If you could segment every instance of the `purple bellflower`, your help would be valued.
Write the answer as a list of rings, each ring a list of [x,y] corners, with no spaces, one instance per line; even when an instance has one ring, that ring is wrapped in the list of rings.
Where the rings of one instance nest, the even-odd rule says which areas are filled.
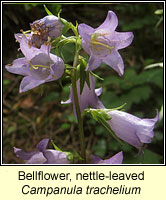
[[[38,48],[40,48],[42,44],[43,44],[48,41],[49,37],[52,38],[56,38],[60,36],[62,34],[62,30],[64,26],[61,21],[57,17],[53,15],[49,15],[39,20],[37,20],[30,24],[32,32],[32,36],[31,41],[32,45]]]
[[[122,76],[124,72],[124,64],[121,56],[117,50],[122,49],[130,45],[134,37],[132,32],[116,32],[115,30],[118,24],[118,19],[115,13],[111,11],[109,11],[107,16],[104,22],[99,27],[95,29],[85,24],[80,24],[78,27],[79,34],[81,35],[82,39],[82,44],[83,48],[90,56],[89,62],[88,62],[86,70],[91,71],[92,71],[99,67],[102,62],[113,68],[116,72],[117,71],[120,76]]]
[[[37,150],[31,152],[27,152],[21,149],[14,147],[14,152],[18,158],[22,159],[27,161],[26,164],[69,164],[69,160],[67,158],[66,154],[63,152],[55,150],[47,149],[46,148],[49,141],[49,139],[43,139],[36,145]]]
[[[86,82],[85,82],[83,90],[81,94],[80,93],[80,80],[78,80],[76,84],[77,84],[78,99],[79,99],[80,110],[82,113],[82,111],[90,106],[90,107],[95,109],[100,108],[104,108],[104,106],[100,100],[99,100],[98,96],[100,96],[102,91],[102,88],[95,89],[95,78],[91,75],[89,75],[90,83],[90,89],[89,87]],[[73,103],[73,111],[75,116],[76,116],[76,112],[74,100],[73,94],[72,87],[70,87],[70,93],[69,98],[68,100],[64,102],[63,101],[60,103],[64,104]]]
[[[123,152],[120,152],[118,153],[112,157],[108,159],[103,160],[99,157],[94,155],[92,155],[92,164],[122,164],[123,158]]]
[[[107,113],[111,116],[111,120],[107,121],[111,128],[119,138],[134,146],[139,149],[142,147],[143,143],[151,143],[152,140],[154,136],[154,134],[153,130],[156,122],[158,121],[159,117],[158,112],[155,118],[151,119],[141,119],[135,116],[125,112],[116,110],[114,110]]]
[[[8,71],[12,73],[21,75],[25,76],[22,80],[21,82],[19,92],[24,92],[36,87],[43,83],[53,81],[58,79],[63,75],[64,71],[64,64],[63,60],[55,55],[50,53],[50,50],[51,46],[47,45],[42,45],[40,49],[34,47],[29,44],[29,39],[31,38],[31,34],[27,35],[27,36],[20,34],[16,34],[15,36],[16,40],[20,43],[20,48],[25,57],[14,60],[12,64],[9,64],[5,66]]]

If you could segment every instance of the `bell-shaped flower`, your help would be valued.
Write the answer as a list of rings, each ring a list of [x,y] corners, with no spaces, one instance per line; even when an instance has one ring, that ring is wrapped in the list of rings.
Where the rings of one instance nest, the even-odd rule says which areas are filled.
[[[88,62],[86,70],[92,71],[99,67],[102,62],[113,68],[116,72],[117,71],[120,76],[122,76],[124,72],[124,63],[121,56],[117,50],[122,49],[130,45],[134,37],[132,32],[116,32],[115,30],[118,24],[118,20],[116,15],[113,11],[109,11],[107,16],[104,22],[97,28],[93,28],[85,24],[80,24],[78,27],[79,34],[81,35],[82,39],[82,44],[83,48],[90,56],[89,62]]]
[[[50,46],[48,45],[42,45],[40,49],[34,47],[29,44],[29,39],[32,35],[27,35],[27,36],[20,34],[16,34],[15,37],[20,44],[20,48],[25,57],[14,60],[12,64],[9,64],[5,66],[8,71],[12,73],[21,75],[25,76],[22,80],[21,82],[19,92],[24,92],[31,89],[36,87],[43,83],[53,81],[58,79],[63,75],[64,71],[64,64],[63,60],[55,55],[50,53]]]
[[[30,24],[32,32],[31,44],[36,47],[39,48],[41,47],[41,45],[48,41],[49,37],[51,38],[55,38],[59,37],[62,33],[62,30],[64,27],[63,23],[59,20],[59,18],[53,15],[49,15],[39,20],[37,20]]]
[[[78,101],[79,99],[80,110],[81,112],[85,109],[89,107],[96,109],[99,108],[104,108],[104,106],[100,100],[99,100],[98,96],[100,96],[102,91],[102,88],[95,89],[95,78],[91,75],[89,75],[90,85],[90,89],[86,82],[85,81],[84,87],[81,94],[80,93],[80,79],[78,80],[76,84],[77,85]],[[72,103],[73,105],[73,111],[75,116],[76,116],[76,112],[74,100],[72,87],[70,87],[70,93],[69,98],[68,100],[64,102],[63,101],[60,103],[65,104]]]
[[[92,155],[92,164],[122,164],[123,160],[123,152],[120,152],[114,155],[114,156],[108,159],[103,160],[99,157],[94,155]]]
[[[23,159],[21,160],[26,160],[26,164],[69,164],[69,160],[67,158],[66,154],[63,152],[55,150],[50,149],[46,149],[47,145],[49,141],[49,139],[43,139],[37,144],[36,149],[35,151],[27,152],[21,149],[14,147],[14,152],[18,158]]]
[[[149,119],[141,119],[135,116],[125,112],[116,110],[113,110],[107,113],[111,116],[111,120],[107,121],[111,128],[119,138],[134,146],[139,149],[142,147],[143,143],[151,143],[152,140],[154,136],[154,134],[153,130],[157,121],[158,121],[159,117],[158,112],[155,118]]]

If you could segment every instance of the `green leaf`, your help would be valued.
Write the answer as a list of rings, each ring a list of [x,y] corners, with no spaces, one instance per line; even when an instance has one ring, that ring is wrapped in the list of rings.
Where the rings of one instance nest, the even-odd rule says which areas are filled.
[[[49,15],[53,15],[48,9],[44,4],[44,8],[47,14]]]
[[[89,73],[90,72],[86,71],[86,80],[85,80],[89,88],[89,90],[90,88],[91,90],[90,85]]]
[[[80,57],[79,59],[80,63],[80,64],[78,68],[77,67],[78,71],[77,81],[80,77],[80,93],[81,95],[84,87],[85,82],[86,82],[90,90],[90,86],[89,73],[88,71],[85,71],[87,63],[83,57]]]
[[[16,131],[16,127],[14,126],[9,126],[7,129],[7,134],[9,135],[14,132]]]
[[[66,129],[70,128],[70,124],[66,123],[63,123],[61,126],[62,129]]]
[[[11,83],[11,81],[7,79],[4,79],[3,81],[3,85],[7,85]]]
[[[83,90],[86,78],[86,74],[85,69],[83,65],[82,66],[80,62],[80,68],[79,72],[80,80],[80,95],[81,95]]]

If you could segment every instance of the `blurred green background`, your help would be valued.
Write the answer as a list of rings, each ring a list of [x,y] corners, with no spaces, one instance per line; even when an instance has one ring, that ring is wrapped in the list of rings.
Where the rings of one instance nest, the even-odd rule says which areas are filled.
[[[114,3],[92,4],[83,4],[79,3],[75,4],[45,4],[53,14],[57,15],[59,9],[62,9],[61,17],[73,23],[85,23],[95,28],[103,22],[106,17],[108,10],[112,10],[117,14],[119,21],[117,31],[132,31],[134,34],[134,41],[130,46],[119,51],[125,62],[125,74],[121,79],[113,69],[103,65],[95,71],[98,75],[104,78],[104,81],[97,80],[97,88],[103,86],[103,92],[100,99],[107,108],[114,108],[126,102],[125,111],[142,118],[153,118],[156,114],[156,108],[160,113],[160,118],[155,128],[155,136],[151,144],[145,145],[145,152],[144,161],[141,157],[136,157],[137,150],[126,143],[123,147],[116,142],[102,126],[87,116],[84,121],[85,137],[87,153],[93,153],[103,158],[108,158],[123,149],[124,155],[124,163],[131,164],[159,164],[163,163],[164,142],[163,141],[163,120],[162,116],[163,94],[163,71],[162,64],[155,64],[163,62],[163,26],[162,15],[163,3]],[[37,143],[44,138],[51,138],[58,147],[64,150],[74,150],[79,151],[78,128],[72,110],[72,105],[61,105],[60,101],[68,99],[70,82],[64,78],[62,82],[64,88],[62,89],[58,82],[51,82],[39,87],[25,93],[19,94],[19,86],[22,76],[12,74],[6,71],[4,66],[22,55],[18,50],[18,43],[15,42],[14,33],[20,32],[20,29],[29,30],[29,22],[30,23],[47,15],[42,4],[4,4],[2,8],[3,12],[3,164],[13,164],[23,163],[23,161],[17,159],[13,152],[13,146],[29,151],[34,150]],[[65,62],[72,65],[74,45],[66,45],[63,49]],[[146,69],[149,64],[153,66]],[[85,51],[80,52],[85,56]],[[48,147],[52,148],[51,143]]]

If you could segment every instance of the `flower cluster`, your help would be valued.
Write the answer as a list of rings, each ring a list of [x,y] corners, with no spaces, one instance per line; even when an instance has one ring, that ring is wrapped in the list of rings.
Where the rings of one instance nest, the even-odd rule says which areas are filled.
[[[65,25],[60,18],[53,15],[47,16],[30,24],[31,29],[30,33],[24,32],[22,34],[16,33],[15,37],[19,44],[24,57],[14,60],[12,64],[6,65],[6,69],[10,72],[16,74],[23,75],[24,77],[21,82],[19,92],[25,92],[47,82],[55,81],[61,78],[63,74],[71,76],[71,82],[69,100],[60,102],[63,104],[73,103],[73,112],[78,121],[80,126],[82,118],[81,113],[91,112],[94,119],[106,125],[108,129],[114,133],[116,137],[126,142],[142,151],[142,147],[144,143],[150,143],[154,136],[153,130],[159,117],[157,112],[156,118],[150,119],[141,119],[135,116],[120,110],[114,109],[107,109],[99,99],[102,92],[102,88],[95,89],[95,76],[92,71],[98,68],[103,63],[109,66],[117,72],[120,77],[124,74],[124,63],[119,51],[119,50],[128,46],[132,43],[134,37],[132,32],[117,32],[116,29],[118,25],[118,19],[115,13],[111,11],[109,11],[105,20],[98,28],[93,28],[85,24],[78,25],[78,29],[68,22]],[[49,149],[46,149],[49,139],[42,139],[37,145],[35,151],[27,152],[21,149],[14,147],[14,152],[18,158],[25,160],[27,164],[69,164],[73,162],[68,152],[64,152],[58,149],[53,150]],[[56,45],[72,42],[76,43],[76,53],[80,51],[81,47],[90,57],[87,63],[83,58],[85,69],[79,62],[79,55],[76,54],[74,59],[72,70],[70,72],[65,65],[63,59],[54,54],[51,53],[51,41],[57,41]],[[123,158],[123,152],[120,152],[112,157],[104,160],[95,155],[91,155],[91,164],[122,164]],[[71,28],[76,36],[67,38],[62,35],[63,27]],[[82,154],[79,160],[85,160]],[[83,144],[81,148],[85,148]],[[82,131],[83,127],[79,129]]]
[[[21,149],[14,147],[14,152],[18,158],[23,159],[21,160],[26,160],[26,164],[69,164],[70,162],[70,158],[67,157],[68,153],[66,152],[67,153],[60,151],[56,150],[46,149],[49,139],[43,139],[37,144],[36,148],[37,150],[31,152],[27,152]],[[123,160],[123,154],[124,153],[120,152],[109,159],[103,160],[99,157],[94,155],[92,155],[91,162],[91,164],[121,164]]]

